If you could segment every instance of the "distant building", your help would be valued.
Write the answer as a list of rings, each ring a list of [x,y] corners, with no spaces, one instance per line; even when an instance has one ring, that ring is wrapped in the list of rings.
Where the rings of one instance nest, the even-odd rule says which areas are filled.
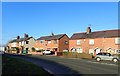
[[[13,50],[17,48],[19,48],[21,50],[27,50],[31,51],[31,48],[34,47],[35,41],[36,40],[32,37],[30,37],[26,34],[25,33],[24,38],[20,38],[20,36],[17,36],[17,39],[15,39],[9,42],[8,45],[9,49]]]
[[[0,51],[5,51],[5,46],[0,46]]]
[[[37,41],[35,45],[36,50],[49,50],[58,52],[62,52],[64,50],[68,50],[69,48],[69,38],[66,34],[62,34],[54,35],[52,32],[50,36],[43,36],[37,39]]]
[[[71,37],[69,41],[69,49],[71,52],[86,53],[92,54],[95,55],[100,52],[108,52],[112,54],[115,54],[120,53],[120,29],[112,30],[99,31],[91,32],[91,28],[89,27],[88,27],[86,32],[80,33],[74,33]]]

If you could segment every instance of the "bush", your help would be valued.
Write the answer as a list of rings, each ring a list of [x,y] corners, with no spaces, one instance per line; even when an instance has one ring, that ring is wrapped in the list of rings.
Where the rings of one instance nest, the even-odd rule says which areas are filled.
[[[118,54],[118,55],[120,59],[120,54]]]
[[[43,52],[45,50],[36,50],[36,52]]]
[[[20,48],[16,47],[16,51],[19,51],[19,49]]]
[[[36,51],[34,47],[31,48],[32,52],[35,52]]]
[[[68,52],[62,52],[63,55],[68,55]]]

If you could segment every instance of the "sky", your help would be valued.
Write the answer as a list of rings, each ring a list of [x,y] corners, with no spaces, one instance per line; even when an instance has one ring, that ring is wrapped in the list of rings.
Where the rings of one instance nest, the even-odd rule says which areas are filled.
[[[25,32],[26,33],[30,36],[32,36],[36,39],[40,37],[41,36],[49,36],[52,31],[55,34],[66,34],[70,37],[71,37],[73,33],[84,32],[86,32],[86,28],[90,25],[92,32],[95,31],[105,30],[118,29],[118,3],[116,2],[3,2],[2,5],[2,44],[6,44],[9,40],[16,38],[16,36],[17,36],[23,37]]]

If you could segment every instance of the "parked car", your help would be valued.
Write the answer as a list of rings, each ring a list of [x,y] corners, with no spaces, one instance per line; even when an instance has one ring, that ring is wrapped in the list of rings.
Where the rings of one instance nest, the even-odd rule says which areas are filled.
[[[109,60],[114,62],[118,62],[120,59],[118,56],[112,55],[109,53],[98,53],[95,58],[97,62],[98,61],[105,60]]]
[[[49,50],[45,50],[44,52],[43,50],[43,55],[51,54],[51,51]]]

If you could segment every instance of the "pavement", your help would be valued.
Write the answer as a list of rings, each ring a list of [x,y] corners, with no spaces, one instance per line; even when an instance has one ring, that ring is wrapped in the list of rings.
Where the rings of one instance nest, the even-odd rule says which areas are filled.
[[[67,75],[73,75],[71,76],[75,75],[73,76],[77,75],[81,76],[88,75],[94,75],[97,76],[95,75],[99,76],[98,75],[102,76],[100,75],[104,76],[102,75],[107,76],[107,75],[110,76],[118,76],[119,74],[119,65],[110,63],[96,62],[93,60],[94,61],[87,60],[76,58],[65,58],[54,56],[42,56],[34,55],[30,56],[18,55],[9,55],[17,58],[21,58],[21,59],[29,61],[41,67],[42,67],[50,73],[56,75],[54,76],[58,76],[62,74]]]

